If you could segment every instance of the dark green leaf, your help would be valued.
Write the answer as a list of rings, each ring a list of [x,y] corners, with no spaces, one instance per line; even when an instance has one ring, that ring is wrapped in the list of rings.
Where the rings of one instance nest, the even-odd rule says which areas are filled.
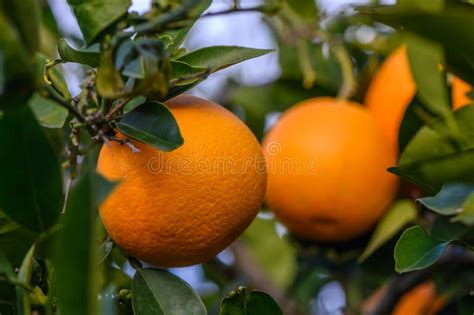
[[[399,129],[398,141],[399,147],[399,152],[403,152],[409,142],[424,125],[423,121],[419,118],[415,111],[422,107],[416,99],[412,101],[405,111],[404,116]]]
[[[400,158],[397,172],[411,181],[419,183],[433,193],[438,191],[443,184],[451,182],[461,182],[474,183],[474,123],[474,106],[466,106],[455,112],[455,119],[461,133],[462,143],[454,143],[450,138],[435,131],[427,126],[423,127],[413,138],[406,147]],[[441,120],[433,123],[436,124],[442,124]],[[437,129],[443,128],[438,126]]]
[[[71,6],[85,40],[87,44],[91,44],[96,37],[109,26],[127,13],[128,9],[131,4],[131,0],[104,0],[100,1],[94,0],[68,0],[69,5]]]
[[[431,227],[429,233],[431,237],[437,240],[442,241],[449,241],[447,242],[458,240],[467,232],[467,228],[464,224],[457,222],[451,222],[451,219],[443,216],[437,216]]]
[[[395,269],[397,272],[402,273],[426,268],[436,262],[441,257],[449,243],[445,241],[439,241],[433,238],[423,230],[423,228],[419,226],[415,226],[408,229],[402,234],[395,247],[394,255],[396,264]]]
[[[71,191],[66,208],[66,212],[62,220],[62,228],[59,232],[55,249],[56,284],[59,308],[62,314],[80,315],[87,314],[98,314],[97,296],[99,289],[100,268],[96,265],[99,257],[99,250],[97,246],[98,218],[97,207],[111,189],[111,184],[93,171],[90,164],[90,156],[82,165],[82,173],[76,184]]]
[[[115,68],[114,63],[114,53],[112,49],[109,49],[102,53],[100,65],[98,71],[96,82],[96,86],[98,91],[103,97],[108,98],[115,98],[125,94],[125,85],[120,75],[119,71]]]
[[[29,105],[38,121],[43,127],[52,128],[62,128],[66,119],[68,115],[68,110],[63,107],[54,101],[44,97],[37,93],[35,93],[29,101]]]
[[[19,228],[21,227],[8,216],[2,211],[0,209],[0,234],[4,234],[15,230]]]
[[[415,219],[417,215],[416,205],[410,200],[401,200],[394,204],[392,207],[378,223],[374,232],[366,248],[360,257],[358,262],[362,262],[381,246],[389,240],[407,224]]]
[[[24,104],[15,104],[4,109],[2,118],[0,120],[0,145],[0,163],[4,166],[0,180],[0,208],[18,223],[34,231],[39,232],[43,231],[55,223],[58,214],[63,201],[62,188],[62,175],[58,159],[34,117],[29,107]]]
[[[183,144],[183,139],[180,133],[179,127],[170,110],[164,104],[157,102],[147,102],[139,106],[130,112],[126,113],[117,125],[120,132],[132,138],[153,146],[164,151],[170,151],[175,149]]]
[[[3,61],[3,78],[5,86],[7,86],[9,81],[15,79],[20,80],[33,74],[32,68],[28,57],[23,47],[19,34],[17,30],[4,15],[4,14],[0,9],[0,49]]]
[[[207,314],[206,308],[199,297],[188,284],[176,276],[164,270],[156,269],[140,269],[136,271],[133,281],[132,292],[132,304],[135,315],[148,315],[152,314],[161,315],[186,315],[190,314],[197,315],[203,315]]]
[[[58,51],[60,56],[63,61],[70,62],[74,62],[83,64],[88,65],[92,67],[97,67],[99,63],[100,48],[98,44],[95,44],[85,48],[79,49],[75,49],[70,46],[64,38],[61,38],[58,42]]]
[[[399,0],[398,2],[397,0],[397,5],[407,9],[412,9],[412,10],[416,9],[421,10],[435,12],[441,12],[443,9],[445,5],[445,1],[443,0],[433,0],[428,2],[424,0]]]
[[[20,268],[18,275],[18,281],[28,285],[30,284],[31,276],[32,272],[33,256],[35,250],[35,246],[33,245],[28,252],[25,257]],[[31,314],[31,303],[30,299],[29,294],[25,289],[21,287],[17,287],[16,291],[17,295],[17,308],[19,314]]]
[[[210,72],[214,72],[249,59],[259,57],[274,51],[271,49],[258,49],[234,46],[213,46],[211,47],[205,47],[189,53],[179,58],[178,60],[186,63],[192,66],[197,67],[208,68]]]
[[[263,292],[254,290],[249,292],[245,287],[239,287],[237,290],[233,291],[226,297],[222,300],[219,315],[282,315],[283,313],[281,309],[271,296]]]
[[[253,290],[247,297],[246,300],[246,310],[248,315],[284,315],[281,309],[271,296],[263,292]]]
[[[454,215],[459,213],[462,209],[464,203],[469,195],[474,192],[474,184],[455,183],[444,185],[437,195],[433,197],[426,197],[416,200],[429,209],[439,214],[444,215]]]

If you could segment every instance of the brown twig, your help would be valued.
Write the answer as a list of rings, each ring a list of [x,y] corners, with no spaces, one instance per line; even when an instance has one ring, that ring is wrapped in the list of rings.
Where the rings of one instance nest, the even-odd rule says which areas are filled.
[[[124,99],[120,102],[106,115],[105,119],[106,121],[110,121],[113,117],[115,113],[116,113],[120,110],[125,107],[125,106],[131,99],[131,97],[129,97]]]

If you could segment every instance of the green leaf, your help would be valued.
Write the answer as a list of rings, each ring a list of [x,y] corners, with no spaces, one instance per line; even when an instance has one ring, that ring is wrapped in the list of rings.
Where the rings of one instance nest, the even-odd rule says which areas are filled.
[[[115,124],[120,132],[132,138],[153,146],[158,149],[164,151],[170,151],[175,149],[182,145],[184,141],[180,133],[179,127],[170,110],[162,103],[149,101],[137,107],[132,111],[125,114],[121,120]]]
[[[446,74],[441,67],[445,65],[443,49],[438,43],[427,40],[415,35],[405,34],[404,40],[407,46],[407,53],[412,74],[417,86],[417,95],[427,109],[439,117],[453,116],[448,99]]]
[[[0,209],[0,234],[4,234],[15,230],[19,228],[21,227],[8,216],[2,211]]]
[[[18,281],[23,283],[29,285],[31,280],[33,260],[33,256],[35,249],[35,245],[33,245],[28,252],[25,257],[20,268],[18,275]],[[29,294],[25,289],[21,287],[17,287],[16,291],[17,293],[17,306],[19,314],[31,314],[31,303],[30,299]]]
[[[284,315],[281,309],[271,296],[263,292],[254,290],[249,292],[245,287],[239,287],[237,290],[230,292],[230,294],[222,300],[219,315]]]
[[[16,275],[12,266],[10,262],[6,256],[1,250],[0,252],[0,275],[4,275],[5,276],[7,280],[15,279],[16,277]]]
[[[97,67],[99,63],[100,49],[99,44],[95,44],[85,48],[77,49],[72,48],[63,37],[58,42],[58,52],[62,60],[68,62],[74,62],[83,64],[88,65],[92,67]]]
[[[203,78],[208,72],[207,68],[202,67],[198,67],[192,66],[184,62],[178,61],[171,61],[171,84],[176,86],[180,85],[184,85],[193,83]],[[202,76],[199,75],[202,74]]]
[[[44,97],[37,93],[35,93],[29,101],[29,105],[38,121],[43,127],[50,128],[62,128],[66,119],[68,115],[68,110],[63,107],[54,101]]]
[[[99,204],[112,189],[112,184],[93,171],[90,164],[91,157],[87,157],[82,164],[82,173],[70,193],[65,214],[62,219],[62,228],[58,233],[55,251],[56,286],[59,310],[63,314],[79,315],[88,314],[98,314],[98,305],[97,296],[99,291],[100,269],[97,264],[99,256],[98,239],[98,215],[97,208]]]
[[[156,269],[138,269],[134,276],[132,290],[132,302],[133,310],[135,315],[148,315],[152,314],[161,315],[186,315],[190,314],[197,315],[203,315],[207,314],[206,308],[199,297],[188,284],[176,276],[164,270]]]
[[[0,120],[0,148],[0,164],[4,165],[0,179],[0,208],[19,224],[37,232],[43,231],[54,224],[63,202],[62,185],[62,173],[60,169],[59,160],[35,119],[29,107],[24,104],[15,104],[4,109],[2,118]]]
[[[396,4],[404,8],[409,9],[415,10],[415,9],[434,12],[440,12],[444,9],[445,5],[445,1],[443,0],[433,0],[428,2],[424,0],[398,0]]]
[[[201,0],[191,11],[189,14],[191,20],[187,26],[176,30],[168,30],[159,35],[169,38],[170,40],[169,44],[166,46],[166,50],[170,55],[177,50],[180,46],[184,40],[186,36],[198,18],[211,4],[213,0]]]
[[[5,9],[5,13],[10,16],[17,28],[21,36],[22,40],[30,55],[34,54],[39,48],[39,42],[40,36],[39,32],[40,26],[40,5],[38,0],[26,0],[22,1],[10,0],[4,0]]]
[[[399,239],[395,247],[394,255],[396,264],[395,269],[398,273],[403,273],[416,270],[423,269],[433,264],[441,257],[449,243],[445,241],[439,241],[434,239],[419,226],[415,226],[406,230]]]
[[[429,209],[439,214],[444,215],[454,215],[459,213],[462,209],[464,203],[470,194],[474,192],[474,184],[454,183],[444,185],[437,195],[430,197],[426,197],[416,200]]]
[[[125,105],[124,109],[124,113],[127,113],[133,110],[140,105],[144,104],[146,101],[147,100],[145,96],[140,95],[133,98]]]
[[[87,44],[91,44],[96,37],[113,23],[126,14],[131,3],[131,0],[104,0],[100,1],[94,0],[68,0],[69,5],[71,6],[85,40]]]
[[[402,228],[408,223],[414,220],[417,216],[417,212],[415,204],[410,200],[401,200],[396,202],[383,218],[379,221],[373,234],[366,248],[358,260],[360,262],[364,261],[368,257],[375,251],[394,236]]]
[[[461,143],[453,143],[452,139],[437,132],[427,126],[423,127],[413,138],[406,147],[401,155],[397,172],[409,180],[420,183],[432,193],[434,193],[441,189],[441,185],[451,182],[459,182],[474,183],[474,123],[474,106],[466,106],[455,112],[455,119],[463,140]],[[442,124],[441,120],[433,123],[436,124]]]
[[[22,43],[19,32],[6,17],[0,9],[0,50],[2,53],[4,78],[3,79],[6,87],[9,81],[14,80],[22,80],[25,78],[29,78],[33,73],[29,57],[22,45]]]
[[[463,205],[462,212],[457,215],[453,220],[462,222],[463,223],[470,226],[474,225],[474,193],[471,193],[466,200]]]
[[[96,82],[96,86],[98,91],[103,97],[108,98],[117,98],[125,94],[125,85],[120,75],[119,71],[115,68],[114,63],[114,52],[111,48],[103,52],[101,56],[101,61],[98,70]]]
[[[189,53],[179,58],[178,60],[186,63],[194,67],[208,68],[211,73],[241,62],[250,59],[262,56],[274,51],[273,49],[258,49],[234,46],[213,46],[209,47],[205,47]]]
[[[463,235],[467,232],[468,228],[464,224],[457,222],[451,222],[450,218],[442,216],[437,216],[434,221],[429,231],[429,235],[433,238],[440,241],[447,241],[449,242],[461,239]]]

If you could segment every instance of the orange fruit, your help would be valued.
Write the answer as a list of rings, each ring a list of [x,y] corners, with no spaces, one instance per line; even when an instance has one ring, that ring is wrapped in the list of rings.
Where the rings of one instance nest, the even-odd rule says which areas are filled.
[[[454,109],[458,109],[466,105],[474,103],[474,100],[471,99],[465,94],[472,90],[472,88],[468,83],[457,77],[453,77],[452,84],[452,99],[453,107]]]
[[[400,46],[387,57],[373,78],[367,90],[364,102],[367,107],[373,114],[384,130],[392,146],[398,149],[398,135],[400,126],[406,110],[416,93],[416,85],[411,72],[405,46]],[[469,91],[470,86],[459,78],[454,77],[453,82],[453,92],[452,103],[453,109],[457,109],[472,102],[464,94]]]
[[[349,240],[368,231],[383,214],[396,194],[398,178],[385,170],[396,163],[396,156],[379,126],[371,114],[360,105],[349,101],[339,101],[327,97],[309,99],[294,106],[285,112],[264,138],[263,147],[267,163],[268,177],[266,200],[269,206],[280,220],[296,235],[311,240],[331,242]]]
[[[426,282],[417,286],[411,290],[401,298],[394,310],[392,314],[395,315],[433,315],[440,311],[445,304],[443,296],[436,296],[436,285],[432,282]]]
[[[266,183],[266,174],[263,154],[260,145],[246,125],[226,109],[212,102],[187,95],[182,95],[165,102],[176,118],[185,143],[173,152],[163,152],[143,143],[132,141],[141,152],[134,154],[128,146],[114,142],[101,148],[97,170],[109,180],[120,180],[119,184],[100,207],[100,213],[106,229],[113,240],[132,256],[149,263],[163,267],[185,266],[205,262],[221,251],[239,236],[255,217],[263,201]]]
[[[393,310],[392,315],[435,315],[446,305],[445,298],[441,295],[437,295],[436,291],[436,287],[434,283],[430,281],[418,285],[402,296]],[[382,287],[374,292],[363,304],[362,309],[362,314],[370,314],[373,310],[373,309],[383,296],[386,290],[386,287]]]
[[[398,149],[398,132],[406,109],[416,93],[416,86],[412,76],[405,46],[401,46],[388,56],[373,78],[367,90],[364,102],[367,107],[372,113],[380,124],[393,147]]]

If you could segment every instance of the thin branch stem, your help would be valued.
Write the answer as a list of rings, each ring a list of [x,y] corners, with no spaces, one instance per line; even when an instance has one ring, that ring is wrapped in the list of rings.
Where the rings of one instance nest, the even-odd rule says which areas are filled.
[[[106,115],[105,119],[106,121],[110,121],[116,113],[125,107],[127,103],[131,100],[131,97],[129,97],[124,99],[120,102]]]

